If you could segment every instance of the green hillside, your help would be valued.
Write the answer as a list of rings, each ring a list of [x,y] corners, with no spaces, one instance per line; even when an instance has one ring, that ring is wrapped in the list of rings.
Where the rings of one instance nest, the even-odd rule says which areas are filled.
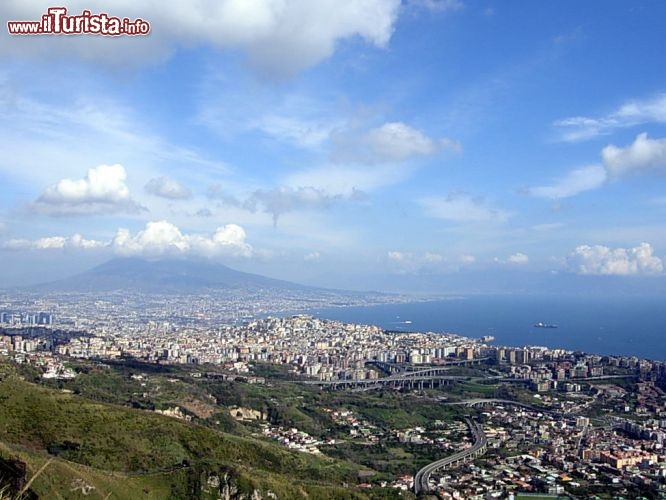
[[[0,457],[25,463],[27,467],[26,479],[35,478],[29,489],[41,498],[217,498],[223,490],[231,494],[230,498],[249,498],[254,492],[267,499],[273,494],[279,498],[366,498],[393,494],[387,490],[362,491],[355,488],[361,467],[351,463],[294,452],[260,440],[232,435],[150,412],[95,402],[74,395],[43,387],[9,376],[0,382]]]

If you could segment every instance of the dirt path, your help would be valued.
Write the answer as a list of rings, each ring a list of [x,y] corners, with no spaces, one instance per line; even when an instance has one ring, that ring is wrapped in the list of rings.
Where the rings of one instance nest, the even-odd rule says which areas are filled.
[[[20,490],[19,497],[20,497],[29,489],[35,479],[53,462],[54,458],[50,458],[47,462],[45,462],[42,466],[31,478],[26,484],[21,491]]]

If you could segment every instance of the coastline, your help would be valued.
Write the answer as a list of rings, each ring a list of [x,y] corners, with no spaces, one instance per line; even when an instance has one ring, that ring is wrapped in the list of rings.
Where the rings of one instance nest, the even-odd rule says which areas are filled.
[[[467,337],[478,338],[488,335],[495,337],[493,344],[516,347],[535,345],[606,355],[638,356],[647,359],[666,360],[666,347],[662,337],[666,323],[666,312],[659,297],[566,297],[538,296],[474,295],[454,300],[450,299],[339,308],[321,308],[308,310],[304,313],[323,318],[340,320],[346,322],[376,325],[388,330],[451,333]],[[557,324],[558,328],[538,328],[533,326],[539,322]]]

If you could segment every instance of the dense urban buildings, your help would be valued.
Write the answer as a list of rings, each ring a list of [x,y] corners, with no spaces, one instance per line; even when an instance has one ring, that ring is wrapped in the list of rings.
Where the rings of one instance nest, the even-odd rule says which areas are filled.
[[[193,377],[216,367],[222,377],[247,383],[268,383],[265,378],[252,375],[254,366],[268,364],[283,366],[301,383],[325,390],[428,390],[454,383],[493,383],[516,388],[531,401],[512,401],[508,396],[450,400],[444,395],[442,404],[478,406],[486,456],[471,462],[460,462],[454,474],[446,467],[438,468],[427,479],[427,489],[437,489],[441,498],[498,498],[511,492],[540,492],[554,495],[591,489],[650,488],[661,491],[666,473],[663,445],[666,440],[666,396],[659,384],[666,373],[666,363],[633,357],[607,356],[534,346],[494,346],[491,337],[472,339],[449,333],[389,332],[372,325],[347,324],[303,314],[247,317],[230,321],[219,320],[206,298],[187,299],[171,297],[152,300],[148,307],[130,306],[131,301],[95,300],[56,303],[44,298],[12,302],[5,297],[1,316],[0,354],[17,362],[40,366],[45,379],[71,380],[78,375],[69,365],[72,360],[105,360],[134,359],[153,364],[179,364],[192,366]],[[436,447],[445,456],[471,447],[470,437],[460,423],[438,421],[427,427],[391,428],[388,439],[414,446]],[[292,449],[315,454],[325,453],[336,440],[319,438],[295,427],[285,428],[267,423],[265,414],[249,408],[235,407],[228,410],[237,421],[263,421],[261,434]],[[343,407],[326,409],[337,424],[349,429],[349,439],[375,444],[387,439],[386,431]],[[398,477],[383,485],[410,491],[415,487],[413,476]],[[175,407],[159,411],[166,416],[190,420],[192,416]],[[232,300],[222,310],[238,307]],[[264,306],[279,310],[280,302]]]

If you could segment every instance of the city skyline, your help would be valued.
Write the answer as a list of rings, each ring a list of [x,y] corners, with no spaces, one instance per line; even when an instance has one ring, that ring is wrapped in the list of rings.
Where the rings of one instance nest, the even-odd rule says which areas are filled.
[[[147,21],[152,29],[147,36],[45,35],[38,36],[0,35],[0,104],[3,158],[0,162],[0,252],[6,285],[44,281],[74,274],[117,256],[204,258],[246,271],[308,284],[369,289],[386,283],[485,273],[488,278],[535,273],[663,277],[666,254],[666,129],[666,71],[650,52],[665,42],[661,24],[666,8],[658,2],[506,3],[447,0],[362,0],[346,2],[279,0],[196,2],[189,7],[116,2],[112,10],[96,0],[67,3],[70,14],[87,10]],[[51,5],[38,0],[0,6],[4,21],[39,20]]]

